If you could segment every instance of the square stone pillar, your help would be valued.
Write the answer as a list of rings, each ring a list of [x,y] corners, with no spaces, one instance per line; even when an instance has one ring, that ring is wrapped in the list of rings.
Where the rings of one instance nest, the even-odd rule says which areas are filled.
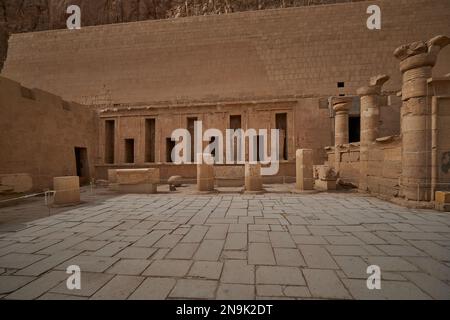
[[[207,192],[214,191],[214,164],[212,156],[209,154],[197,154],[197,190],[201,192]]]
[[[263,191],[262,184],[261,170],[261,166],[259,163],[255,164],[246,163],[245,166],[245,191],[248,192],[259,192]]]
[[[65,176],[63,177],[53,177],[53,187],[55,192],[54,197],[54,204],[63,205],[76,204],[80,202],[80,193],[79,176]]]
[[[296,189],[301,191],[306,190],[313,190],[314,183],[313,174],[313,153],[312,149],[298,149],[296,152]]]

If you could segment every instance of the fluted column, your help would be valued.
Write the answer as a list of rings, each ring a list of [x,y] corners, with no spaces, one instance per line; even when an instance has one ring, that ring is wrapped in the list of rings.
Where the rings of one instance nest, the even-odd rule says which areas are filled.
[[[400,70],[402,73],[402,106],[401,110],[402,158],[402,172],[400,184],[401,194],[407,199],[425,201],[430,200],[431,170],[431,140],[430,109],[427,100],[427,79],[432,76],[432,69],[436,63],[438,55],[441,49],[450,43],[450,39],[445,36],[437,36],[426,42],[416,42],[401,46],[395,50],[394,56],[400,60]]]
[[[368,86],[361,87],[357,91],[357,93],[360,97],[360,150],[360,177],[358,186],[361,191],[367,191],[368,189],[367,173],[368,167],[368,152],[370,143],[374,142],[378,138],[380,118],[380,97],[382,85],[390,78],[386,75],[378,75],[371,78]]]

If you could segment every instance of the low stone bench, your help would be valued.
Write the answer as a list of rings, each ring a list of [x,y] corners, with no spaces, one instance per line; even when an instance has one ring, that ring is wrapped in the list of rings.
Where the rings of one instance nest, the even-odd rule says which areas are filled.
[[[59,205],[65,205],[76,204],[80,202],[80,191],[79,176],[65,176],[61,177],[53,177],[53,188],[55,192],[54,197],[54,204]]]
[[[146,168],[144,169],[117,169],[115,174],[117,179],[117,190],[122,193],[136,193],[153,194],[157,192],[157,186],[160,182],[160,173],[159,168]]]
[[[108,169],[108,186],[110,190],[114,191],[118,191],[117,174],[117,170],[119,169]]]

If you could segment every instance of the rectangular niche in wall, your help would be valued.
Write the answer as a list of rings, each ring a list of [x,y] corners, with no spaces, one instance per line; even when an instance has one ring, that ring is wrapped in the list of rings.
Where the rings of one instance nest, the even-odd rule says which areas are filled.
[[[170,138],[166,138],[166,162],[171,163],[172,161],[172,159],[171,155],[172,151],[175,146],[175,141],[174,141]]]
[[[114,157],[115,135],[115,120],[106,120],[105,123],[105,160],[104,158],[105,163],[109,164],[113,164],[114,162]]]
[[[146,119],[145,122],[145,162],[155,162],[155,119]]]
[[[125,139],[125,163],[134,163],[134,139]]]
[[[287,143],[288,139],[287,126],[287,113],[278,113],[280,114],[276,114],[276,129],[279,129],[280,138],[280,142],[279,146],[280,150],[280,160],[288,160],[288,150]]]
[[[187,120],[187,129],[189,132],[191,136],[191,153],[190,158],[191,156],[191,162],[195,162],[196,160],[194,157],[194,143],[195,145],[194,136],[194,132],[195,120],[196,122],[198,118],[196,117],[188,117]]]

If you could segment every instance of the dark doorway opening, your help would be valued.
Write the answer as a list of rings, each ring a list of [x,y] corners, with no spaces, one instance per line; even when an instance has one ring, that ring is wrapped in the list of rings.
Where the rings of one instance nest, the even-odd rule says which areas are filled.
[[[105,123],[105,157],[104,159],[106,164],[113,164],[114,162],[114,155],[115,133],[115,121],[113,120],[106,120]]]
[[[279,130],[280,140],[279,146],[280,150],[280,160],[288,160],[288,150],[287,143],[288,139],[287,130],[287,113],[279,113],[281,114],[276,114],[276,129],[278,129]]]
[[[125,163],[134,163],[134,139],[125,139]]]
[[[231,115],[229,121],[230,119],[230,129],[235,130],[241,129],[242,127],[241,119],[241,115]],[[236,162],[237,162],[238,158],[238,138],[233,138],[233,161]],[[228,140],[227,143],[229,143]]]
[[[146,119],[145,122],[145,162],[155,162],[155,119]]]
[[[80,179],[80,184],[85,184],[89,182],[89,169],[88,165],[87,148],[77,147],[75,147],[74,150],[75,154],[76,170],[76,174]]]
[[[350,143],[355,142],[359,142],[360,140],[360,117],[358,116],[350,116],[349,119],[349,141]]]
[[[195,144],[194,138],[194,134],[195,122],[199,118],[195,117],[188,117],[187,120],[187,129],[191,136],[190,149],[191,147],[190,162],[195,162],[196,160],[194,156],[194,142]],[[198,152],[202,152],[201,150]]]
[[[172,163],[172,156],[171,158],[172,151],[175,147],[175,141],[174,141],[170,138],[166,138],[166,162],[171,163]]]

